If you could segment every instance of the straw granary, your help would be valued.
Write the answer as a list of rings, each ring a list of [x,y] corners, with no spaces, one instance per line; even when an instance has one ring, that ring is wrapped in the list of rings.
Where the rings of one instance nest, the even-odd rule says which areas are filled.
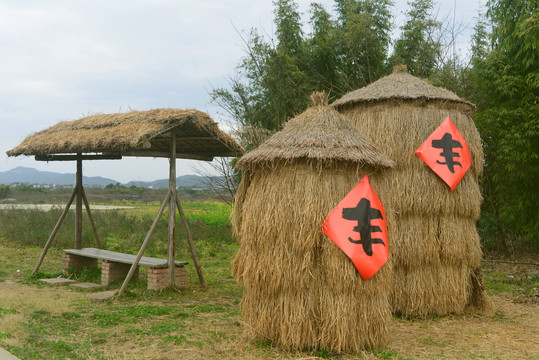
[[[244,172],[238,191],[234,211],[234,230],[241,247],[232,264],[233,277],[244,286],[242,306],[246,337],[253,339],[267,340],[285,349],[312,349],[321,348],[333,351],[358,351],[366,347],[383,345],[388,333],[390,310],[388,301],[391,267],[385,264],[369,281],[363,281],[352,262],[320,229],[324,219],[346,194],[368,173],[373,187],[377,190],[377,181],[385,169],[395,165],[367,139],[359,135],[344,117],[327,105],[327,96],[324,92],[312,95],[313,106],[284,125],[283,130],[275,134],[257,148],[240,159],[236,167]]]
[[[397,66],[392,74],[379,80],[364,88],[350,92],[331,105],[345,116],[362,135],[372,140],[381,150],[397,163],[396,167],[385,172],[386,180],[380,182],[379,194],[385,195],[384,207],[390,210],[388,225],[391,238],[390,259],[393,263],[393,282],[391,300],[393,312],[407,316],[420,316],[435,314],[461,313],[468,303],[482,309],[487,305],[479,267],[482,254],[475,224],[480,212],[481,195],[477,179],[482,170],[483,156],[480,136],[471,118],[476,107],[447,90],[436,87],[407,73],[405,66]],[[448,115],[468,144],[472,165],[453,192],[414,152],[442,122]]]

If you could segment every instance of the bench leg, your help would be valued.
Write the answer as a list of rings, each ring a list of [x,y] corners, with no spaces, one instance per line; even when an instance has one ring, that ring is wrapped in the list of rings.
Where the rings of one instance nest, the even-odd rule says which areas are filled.
[[[104,260],[102,263],[101,278],[101,284],[107,287],[111,283],[117,280],[121,280],[125,279],[130,269],[131,265],[122,263],[113,262]],[[132,279],[138,279],[138,267],[137,267],[133,276]]]
[[[70,254],[64,253],[62,261],[62,275],[68,276],[74,273],[80,272],[84,268],[98,267],[97,259]]]
[[[168,287],[169,283],[168,278],[168,268],[148,268],[148,290],[152,290],[159,291],[164,289]],[[176,266],[175,271],[175,281],[176,287],[187,287],[187,268],[183,266]]]

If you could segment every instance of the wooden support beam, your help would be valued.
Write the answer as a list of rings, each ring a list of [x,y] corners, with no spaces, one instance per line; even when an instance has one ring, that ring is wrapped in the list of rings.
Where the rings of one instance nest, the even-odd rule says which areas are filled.
[[[126,151],[122,152],[122,156],[145,157],[155,157],[170,158],[170,152],[162,151],[138,150],[136,151]],[[208,161],[213,161],[213,156],[203,154],[195,153],[176,153],[176,158],[187,159],[199,160]]]
[[[188,136],[178,137],[177,135],[176,140],[178,141],[182,141],[189,140],[187,141],[196,140],[196,141],[203,140],[215,140],[216,138],[215,136],[211,137],[212,136],[198,137],[192,137]]]
[[[204,278],[201,267],[199,263],[195,248],[190,232],[186,218],[181,205],[180,201],[178,197],[176,197],[177,205],[181,220],[183,226],[186,233],[186,237],[192,256],[193,260],[201,285],[205,289],[207,289],[207,284]]]
[[[32,273],[36,273],[39,269],[47,252],[61,225],[64,219],[67,214],[72,203],[76,195],[77,191],[76,187],[75,187],[69,200],[68,201],[66,206],[55,226],[45,245],[37,262]]]
[[[65,155],[61,154],[38,155],[34,156],[36,161],[63,161],[86,160],[115,160],[122,159],[123,156],[142,157],[155,157],[170,158],[170,152],[165,151],[147,150],[134,150],[129,151],[124,151],[120,154],[94,154],[96,155],[89,154],[73,155],[69,154]],[[213,156],[200,153],[176,153],[176,158],[209,161],[213,161]]]
[[[137,268],[151,237],[154,232],[158,222],[170,200],[171,194],[170,188],[165,198],[154,221],[151,226],[143,242],[135,260],[132,265],[124,282],[118,294],[119,297],[124,293],[131,279]]]
[[[82,247],[82,190],[82,160],[77,158],[77,162],[76,183],[75,188],[77,189],[76,198],[76,209],[75,230],[75,249],[81,249]]]
[[[169,279],[169,287],[173,288],[175,284],[175,259],[176,239],[175,234],[176,226],[175,221],[176,211],[175,207],[177,194],[176,189],[176,139],[175,132],[171,130],[170,151],[170,156],[169,161],[170,165],[169,172],[169,190],[171,193],[171,197],[169,202],[168,235],[168,270],[167,274]]]
[[[36,155],[35,158],[36,161],[63,161],[86,160],[117,160],[122,159],[122,154],[79,154],[73,155],[75,154],[48,154],[46,155]]]
[[[82,190],[82,195],[85,206],[91,225],[93,233],[97,243],[99,249],[102,249],[102,245],[97,230],[95,223],[93,219],[88,201],[83,187]]]

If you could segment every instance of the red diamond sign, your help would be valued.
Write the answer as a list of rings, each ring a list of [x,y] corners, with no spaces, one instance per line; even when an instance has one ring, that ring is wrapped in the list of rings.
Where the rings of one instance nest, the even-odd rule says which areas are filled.
[[[425,141],[415,152],[442,180],[448,184],[453,191],[462,178],[470,167],[471,161],[469,150],[466,142],[448,116],[444,121]]]
[[[368,280],[388,261],[388,247],[386,218],[384,209],[375,191],[370,185],[368,176],[366,175],[340,202],[331,212],[322,226],[322,231],[352,260],[364,281]]]

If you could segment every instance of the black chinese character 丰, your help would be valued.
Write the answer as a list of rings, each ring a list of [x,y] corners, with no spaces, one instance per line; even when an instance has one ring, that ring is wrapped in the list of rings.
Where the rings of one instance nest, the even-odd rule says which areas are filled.
[[[432,140],[432,147],[444,150],[439,154],[445,158],[445,162],[435,161],[439,164],[446,165],[451,173],[455,172],[454,166],[462,166],[460,162],[454,160],[455,157],[460,157],[459,153],[453,152],[453,148],[463,148],[460,142],[453,139],[450,133],[445,133],[441,139],[437,140]]]
[[[360,233],[360,240],[355,240],[350,237],[347,239],[354,244],[361,244],[367,256],[372,256],[373,252],[372,247],[373,244],[380,244],[385,245],[382,239],[376,238],[372,238],[371,233],[374,232],[380,232],[382,231],[380,227],[371,225],[371,220],[376,219],[383,219],[381,211],[370,206],[370,202],[367,198],[362,198],[355,208],[344,208],[342,214],[343,219],[357,221],[358,225],[354,227],[353,231]]]

